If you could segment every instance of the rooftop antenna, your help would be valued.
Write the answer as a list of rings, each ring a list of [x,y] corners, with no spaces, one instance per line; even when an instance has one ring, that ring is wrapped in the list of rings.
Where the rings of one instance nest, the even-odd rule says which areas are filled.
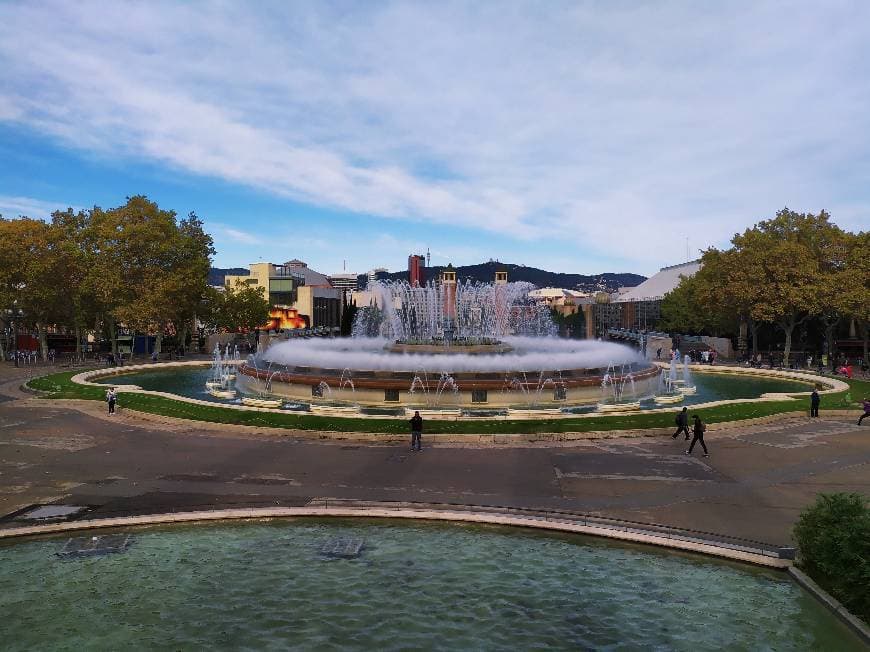
[[[346,260],[347,259],[343,260],[343,272],[346,272]]]

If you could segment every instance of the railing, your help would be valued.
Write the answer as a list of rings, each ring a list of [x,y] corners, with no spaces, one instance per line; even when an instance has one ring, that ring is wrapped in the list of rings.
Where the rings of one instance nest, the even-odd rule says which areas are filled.
[[[499,516],[506,516],[540,522],[567,523],[631,533],[657,536],[667,539],[700,544],[761,555],[767,557],[792,560],[796,557],[794,547],[778,545],[742,537],[653,523],[633,521],[559,509],[529,508],[458,503],[387,502],[330,498],[311,499],[305,506],[329,509],[352,508],[356,510],[398,511],[410,509],[432,511],[482,513]]]

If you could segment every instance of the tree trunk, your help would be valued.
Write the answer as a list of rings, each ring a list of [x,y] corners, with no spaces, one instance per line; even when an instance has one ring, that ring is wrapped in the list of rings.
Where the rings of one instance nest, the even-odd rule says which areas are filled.
[[[158,331],[155,337],[154,350],[158,355],[162,353],[162,345],[163,333],[162,331]]]
[[[177,330],[178,345],[180,348],[186,351],[187,347],[186,341],[189,330],[189,324],[187,320],[183,320],[182,323],[181,328]]]
[[[824,321],[825,327],[825,339],[827,346],[828,353],[832,368],[835,366],[835,352],[834,331],[839,321],[839,319],[831,322],[827,321]]]
[[[80,326],[76,325],[74,330],[75,334],[76,344],[76,356],[80,357],[82,353],[82,330]]]
[[[753,358],[757,357],[758,349],[758,323],[755,319],[750,319],[748,323],[749,328],[751,336],[751,350]]]
[[[870,364],[870,359],[868,359],[868,339],[870,339],[870,324],[863,322],[859,323],[862,332],[863,346],[863,361],[865,365]]]
[[[741,355],[745,357],[747,352],[747,337],[748,325],[746,316],[741,316],[740,318],[738,336],[738,350],[740,351]]]
[[[779,325],[785,335],[785,340],[783,353],[782,366],[784,368],[788,368],[791,348],[793,331],[797,324],[797,323],[794,317],[790,317],[786,320],[779,321]]]
[[[44,363],[48,361],[48,351],[47,334],[44,327],[40,322],[36,324],[41,357]]]
[[[119,355],[118,346],[117,325],[114,318],[115,317],[109,317],[109,330],[111,345],[111,351],[116,360],[118,359],[118,353]]]

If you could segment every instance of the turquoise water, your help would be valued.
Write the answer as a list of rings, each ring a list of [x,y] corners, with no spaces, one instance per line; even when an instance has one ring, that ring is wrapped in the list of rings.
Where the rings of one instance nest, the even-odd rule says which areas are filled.
[[[796,381],[743,375],[714,373],[709,374],[701,373],[692,373],[692,380],[697,388],[697,394],[685,396],[684,401],[678,405],[689,405],[721,400],[748,398],[757,398],[766,393],[795,393],[811,391],[812,387],[808,384]]]
[[[584,538],[491,527],[427,523],[401,524],[379,521],[277,522],[132,530],[133,541],[127,552],[99,557],[64,559],[55,556],[67,539],[43,540],[0,546],[0,602],[3,650],[254,649],[381,650],[415,649],[484,650],[570,649],[671,650],[860,650],[860,643],[837,620],[784,574],[637,547],[614,545]],[[337,536],[364,540],[362,555],[356,559],[329,559],[319,553],[322,546]]]
[[[718,400],[744,398],[757,398],[765,393],[774,392],[795,393],[811,390],[808,384],[795,381],[740,375],[711,374],[695,373],[692,378],[697,388],[697,394],[686,396],[683,402],[674,406],[698,404]],[[221,403],[233,402],[211,396],[205,389],[205,382],[211,378],[211,368],[205,366],[136,372],[96,380],[107,385],[135,384],[147,390],[170,392],[178,395]],[[650,401],[642,402],[642,408],[648,409],[663,407]],[[302,404],[293,406],[302,409]]]

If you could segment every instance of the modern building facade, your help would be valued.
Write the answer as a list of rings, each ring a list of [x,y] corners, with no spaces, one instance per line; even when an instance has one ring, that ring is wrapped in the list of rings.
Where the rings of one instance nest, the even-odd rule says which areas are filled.
[[[257,263],[249,264],[249,275],[226,275],[225,287],[233,290],[239,283],[258,288],[273,308],[270,323],[265,326],[271,329],[288,329],[324,327],[335,328],[340,327],[342,306],[342,290],[333,287],[327,276],[310,268],[302,260],[294,259],[283,264]]]
[[[594,313],[596,336],[603,336],[610,328],[619,328],[637,331],[650,331],[655,329],[661,317],[661,304],[663,297],[677,287],[683,277],[691,277],[701,268],[700,259],[685,263],[661,268],[659,272],[637,286],[614,296],[599,293],[596,297]]]

